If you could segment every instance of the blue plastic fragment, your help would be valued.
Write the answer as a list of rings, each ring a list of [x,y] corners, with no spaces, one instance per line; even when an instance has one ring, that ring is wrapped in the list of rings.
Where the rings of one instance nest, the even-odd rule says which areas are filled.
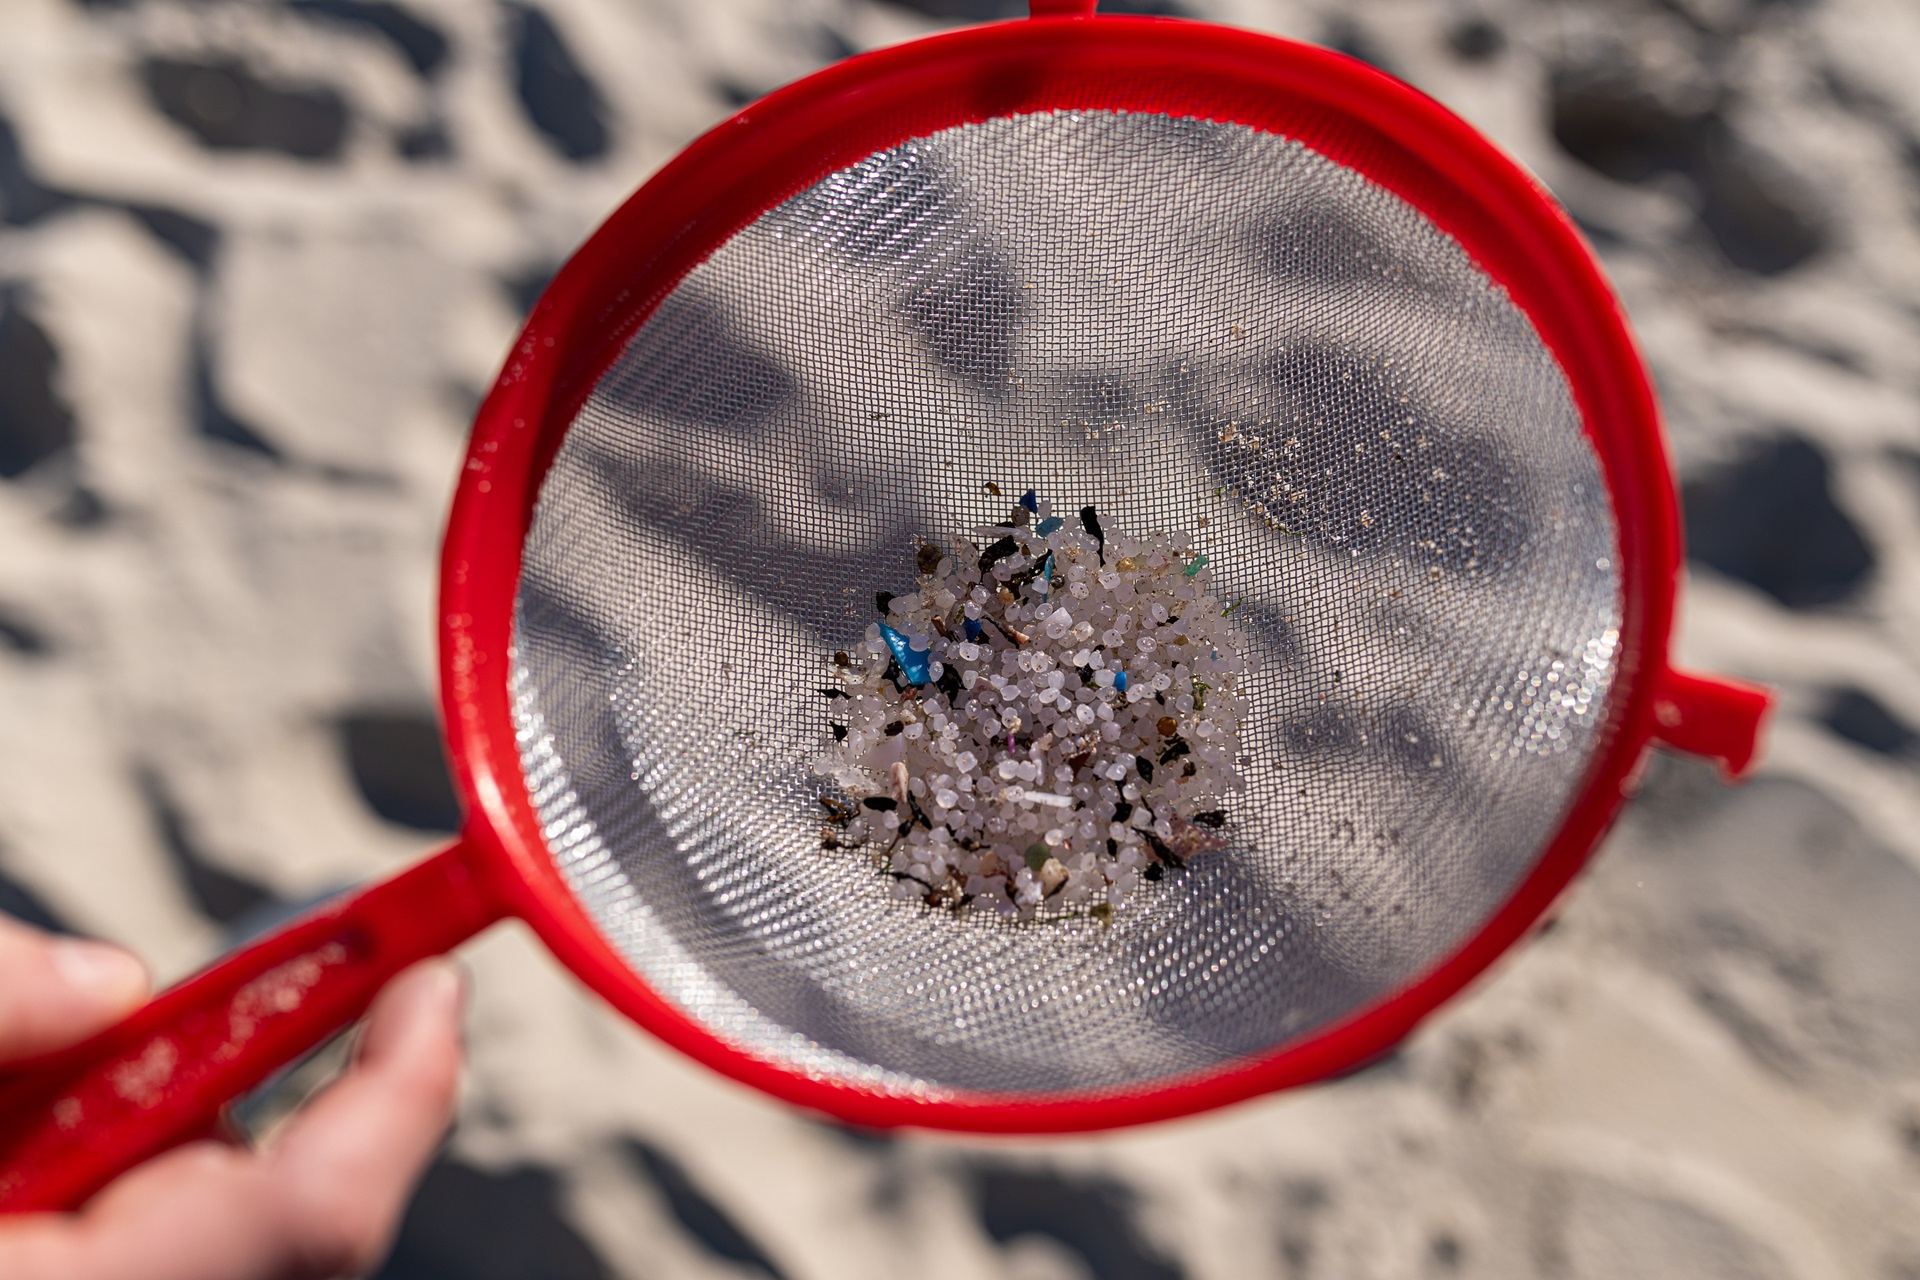
[[[907,636],[882,622],[880,630],[902,672],[911,683],[921,685],[929,683],[931,678],[929,669],[930,651],[913,651]]]
[[[1050,553],[1042,564],[1036,581],[1040,588],[1042,595],[1051,596],[1051,578],[1053,570],[1053,557]]]
[[[1019,504],[1031,512],[1037,513],[1037,495],[1035,490],[1029,489],[1019,498]]]
[[[1047,537],[1062,527],[1064,522],[1062,518],[1056,516],[1040,521],[1035,530],[1038,537]]]
[[[984,637],[984,629],[979,621],[975,619],[968,618],[963,620],[963,629],[966,639],[971,642],[978,642]]]
[[[1120,693],[1126,693],[1129,682],[1128,674],[1123,670],[1118,670],[1114,673],[1113,688]]]

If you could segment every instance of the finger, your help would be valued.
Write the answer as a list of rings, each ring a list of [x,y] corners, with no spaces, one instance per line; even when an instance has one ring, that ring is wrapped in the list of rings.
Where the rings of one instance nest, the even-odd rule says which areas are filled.
[[[69,937],[53,937],[0,915],[0,1064],[64,1048],[112,1025],[141,1002],[149,991],[145,967],[130,953],[104,943]]]
[[[450,1119],[459,1066],[459,979],[446,962],[429,962],[400,975],[376,1001],[354,1066],[295,1119],[272,1149],[260,1155],[204,1142],[176,1150],[121,1178],[77,1217],[45,1215],[0,1226],[0,1275],[30,1280],[323,1280],[370,1271],[385,1255],[411,1187],[442,1137]]]
[[[280,1262],[287,1251],[269,1214],[270,1202],[255,1154],[207,1141],[170,1151],[120,1179],[79,1215],[37,1214],[0,1224],[0,1274],[14,1280],[247,1280],[293,1276]]]
[[[350,1072],[312,1102],[264,1156],[288,1228],[306,1251],[312,1275],[326,1275],[370,1269],[387,1251],[412,1187],[444,1138],[452,1118],[461,1058],[460,1033],[462,986],[457,969],[447,961],[429,961],[402,974],[375,1002]]]

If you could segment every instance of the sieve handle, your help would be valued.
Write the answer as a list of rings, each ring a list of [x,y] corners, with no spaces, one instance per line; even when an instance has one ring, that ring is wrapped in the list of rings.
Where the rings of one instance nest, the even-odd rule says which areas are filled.
[[[74,1208],[122,1172],[153,1156],[214,1131],[224,1107],[361,1015],[387,980],[417,960],[444,953],[505,914],[467,844],[456,844],[408,870],[334,900],[166,991],[121,1023],[79,1046],[0,1073],[0,1213]]]

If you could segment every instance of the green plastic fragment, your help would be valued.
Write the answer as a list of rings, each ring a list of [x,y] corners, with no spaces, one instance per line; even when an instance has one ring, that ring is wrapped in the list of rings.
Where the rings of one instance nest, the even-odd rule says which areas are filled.
[[[1208,563],[1208,558],[1203,554],[1198,554],[1184,571],[1184,576],[1191,578],[1195,577]]]
[[[1037,874],[1052,855],[1048,847],[1043,843],[1036,842],[1028,847],[1024,854],[1024,858],[1029,868]]]

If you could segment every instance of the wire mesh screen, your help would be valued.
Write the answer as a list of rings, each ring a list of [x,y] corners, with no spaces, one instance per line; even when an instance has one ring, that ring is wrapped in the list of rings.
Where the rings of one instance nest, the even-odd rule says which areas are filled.
[[[1443,958],[1500,905],[1558,829],[1602,729],[1619,632],[1614,528],[1606,493],[1561,372],[1510,297],[1413,206],[1292,140],[1235,126],[1144,114],[1032,114],[954,128],[869,157],[763,215],[692,272],[634,338],[576,418],[545,483],[528,539],[516,613],[513,689],[524,770],[554,858],[608,938],[653,988],[728,1042],[811,1075],[924,1096],[973,1091],[1112,1093],[1216,1067],[1298,1038],[1393,991]],[[1261,668],[1251,680],[1226,846],[1133,893],[1110,921],[1019,922],[901,902],[867,854],[822,848],[815,761],[828,742],[822,664],[864,636],[876,591],[913,585],[915,537],[944,537],[998,520],[1029,486],[1068,510],[1093,503],[1109,529],[1191,531]]]

